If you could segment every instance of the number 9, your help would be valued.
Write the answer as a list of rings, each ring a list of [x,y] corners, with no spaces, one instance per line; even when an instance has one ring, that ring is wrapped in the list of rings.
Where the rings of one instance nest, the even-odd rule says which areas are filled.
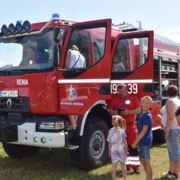
[[[115,84],[111,84],[111,92],[112,90],[111,94],[116,94],[117,92],[117,85]]]

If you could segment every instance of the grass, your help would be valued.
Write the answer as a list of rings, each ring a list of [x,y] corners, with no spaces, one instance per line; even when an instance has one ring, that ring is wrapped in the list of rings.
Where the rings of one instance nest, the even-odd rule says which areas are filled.
[[[59,149],[55,149],[51,150],[47,149],[41,149],[37,156],[32,157],[28,157],[23,159],[13,159],[8,157],[4,151],[0,143],[0,180],[98,180],[111,180],[111,163],[110,159],[105,165],[96,169],[90,171],[86,171],[80,170],[74,167],[71,163],[69,154],[69,150]],[[153,144],[151,151],[151,155],[153,171],[153,179],[158,180],[163,180],[162,174],[168,170],[168,163],[167,148],[166,144]],[[132,171],[128,172],[127,179],[130,180],[145,180],[145,174],[143,169],[141,165],[141,174],[133,174]],[[117,180],[122,179],[122,175],[120,166],[118,166],[117,171]]]

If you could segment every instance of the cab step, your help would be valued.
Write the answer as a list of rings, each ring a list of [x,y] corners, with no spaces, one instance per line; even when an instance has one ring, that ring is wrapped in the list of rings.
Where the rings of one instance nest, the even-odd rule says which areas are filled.
[[[71,145],[73,144],[69,143],[65,145],[64,148],[65,149],[74,150],[80,147],[76,145]]]

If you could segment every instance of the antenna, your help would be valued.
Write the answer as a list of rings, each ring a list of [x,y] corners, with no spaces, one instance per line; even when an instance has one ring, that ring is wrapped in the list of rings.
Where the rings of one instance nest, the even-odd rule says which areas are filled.
[[[141,21],[135,21],[139,23],[139,30],[142,30],[142,25]]]

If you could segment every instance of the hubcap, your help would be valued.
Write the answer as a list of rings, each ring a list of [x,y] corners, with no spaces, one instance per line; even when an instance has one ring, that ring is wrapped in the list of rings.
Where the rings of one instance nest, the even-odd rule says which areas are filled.
[[[103,155],[105,148],[105,137],[103,132],[99,130],[98,130],[96,131],[95,131],[91,137],[90,144],[90,148],[89,146],[91,155],[94,159],[98,159]]]

